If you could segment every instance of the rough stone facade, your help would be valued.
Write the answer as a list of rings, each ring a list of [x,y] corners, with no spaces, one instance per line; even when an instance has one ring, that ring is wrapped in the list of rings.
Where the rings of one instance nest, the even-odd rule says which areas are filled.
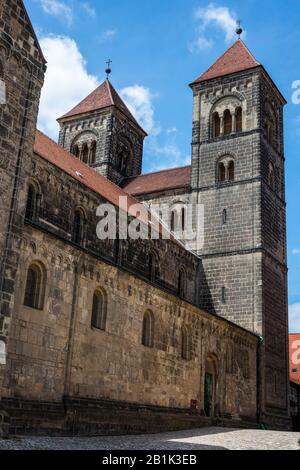
[[[41,87],[42,87],[45,68],[45,61],[23,5],[22,1],[4,1],[0,5],[0,63],[1,79],[5,84],[5,104],[0,105],[0,146],[1,150],[0,163],[0,198],[1,202],[0,211],[1,216],[0,231],[0,337],[1,349],[6,352],[11,320],[13,312],[15,290],[14,282],[19,262],[19,239],[22,229],[25,205],[26,189],[25,185],[29,175],[28,168],[29,161],[32,157],[32,149]],[[0,366],[0,399],[1,397],[3,373],[6,359],[4,354]]]
[[[124,177],[140,175],[142,167],[142,161],[143,141],[146,134],[119,111],[111,107],[89,113],[85,116],[74,116],[60,119],[60,124],[61,128],[59,138],[59,144],[72,153],[75,145],[79,146],[80,151],[85,144],[90,145],[91,141],[96,141],[96,156],[95,161],[91,166],[101,174],[118,184]],[[120,158],[123,153],[128,155],[129,162],[127,170],[120,168]]]
[[[200,296],[200,306],[206,310],[214,312],[248,329],[256,332],[263,337],[261,408],[261,419],[268,422],[286,421],[289,413],[288,398],[288,372],[287,335],[288,331],[287,310],[286,216],[283,135],[283,110],[284,100],[263,68],[256,69],[210,80],[193,86],[194,104],[193,117],[192,164],[191,190],[187,193],[178,190],[145,195],[138,197],[149,204],[167,204],[174,205],[186,202],[204,204],[204,246],[198,253],[203,263]],[[213,112],[228,109],[234,111],[239,106],[243,111],[242,131],[213,137]],[[220,183],[218,179],[218,163],[226,158],[234,161],[234,180]],[[275,130],[272,143],[267,137],[265,128],[266,114],[270,106],[274,111]],[[272,186],[269,180],[270,163],[275,172]],[[187,243],[189,249],[194,249],[193,244]],[[226,222],[222,219],[226,210]]]
[[[200,202],[205,208],[204,248],[195,255],[175,240],[101,241],[96,236],[96,207],[106,199],[72,176],[33,151],[37,112],[45,64],[22,1],[5,0],[0,7],[0,71],[7,90],[7,105],[0,106],[1,196],[0,250],[0,341],[6,351],[0,369],[0,398],[5,417],[10,417],[10,429],[15,432],[87,433],[173,429],[206,424],[210,418],[256,424],[258,419],[265,421],[269,412],[272,426],[288,425],[286,366],[286,274],[284,176],[282,125],[282,99],[265,72],[256,70],[194,86],[192,176],[190,192],[176,190],[143,197],[146,202]],[[140,175],[144,132],[118,109],[110,107],[81,116],[62,118],[59,145],[69,151],[86,144],[90,153],[92,140],[96,139],[96,156],[92,166],[97,172],[116,183],[122,184],[123,178]],[[211,110],[239,105],[243,108],[243,132],[212,139]],[[44,272],[44,303],[40,309],[24,306],[28,269],[33,262],[42,265]],[[92,327],[93,295],[99,288],[107,300],[105,326],[101,329]],[[228,155],[235,161],[235,180],[221,185],[216,180],[218,160]],[[269,107],[264,107],[266,94],[276,112],[277,126],[276,148],[265,140],[263,123],[268,133],[273,121]],[[24,218],[30,184],[38,188],[39,198],[34,217],[30,220]],[[72,234],[75,213],[79,208],[85,216],[84,232],[80,243],[74,242]],[[146,313],[152,316],[152,344],[143,345],[143,320]],[[276,194],[270,180],[270,158],[276,171]],[[226,227],[221,224],[224,207],[228,210]],[[149,269],[151,255],[156,259],[155,271]],[[179,289],[179,277],[184,271],[184,289]],[[119,161],[126,153],[126,169]],[[263,346],[256,332],[264,336]]]

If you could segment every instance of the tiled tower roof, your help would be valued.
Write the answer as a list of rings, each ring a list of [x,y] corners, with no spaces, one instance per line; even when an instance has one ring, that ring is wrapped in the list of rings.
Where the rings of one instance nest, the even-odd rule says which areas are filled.
[[[131,121],[141,129],[146,136],[147,134],[141,127],[127,107],[115,89],[112,85],[109,80],[106,80],[90,94],[77,105],[72,109],[64,115],[58,119],[58,121],[62,120],[66,118],[88,113],[94,111],[100,110],[106,108],[115,106],[117,108]]]
[[[208,70],[192,83],[192,85],[208,80],[230,74],[250,69],[257,67],[261,65],[254,57],[243,42],[243,41],[239,39],[220,57],[218,59]]]

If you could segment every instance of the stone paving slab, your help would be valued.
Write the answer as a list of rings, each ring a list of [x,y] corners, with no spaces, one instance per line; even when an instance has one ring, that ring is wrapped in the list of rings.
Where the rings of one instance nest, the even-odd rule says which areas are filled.
[[[300,450],[298,442],[300,438],[300,433],[275,431],[253,430],[242,430],[227,428],[211,427],[198,429],[152,435],[99,437],[77,437],[71,438],[65,437],[61,438],[47,437],[29,437],[17,438],[6,440],[0,440],[0,450],[191,450]]]

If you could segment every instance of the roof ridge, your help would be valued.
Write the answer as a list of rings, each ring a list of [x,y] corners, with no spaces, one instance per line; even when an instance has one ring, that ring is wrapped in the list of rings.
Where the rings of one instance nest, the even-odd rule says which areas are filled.
[[[192,86],[198,83],[223,76],[262,66],[260,62],[255,58],[246,45],[241,39],[238,39],[220,56],[214,61],[212,65],[195,80],[190,84]]]
[[[172,171],[180,169],[188,168],[192,166],[190,165],[185,165],[183,166],[170,168],[162,169],[164,170],[159,170],[143,174],[139,175],[133,176],[126,178],[126,180],[137,178],[144,177],[155,174]]]
[[[225,50],[223,54],[216,59],[213,63],[201,76],[209,72],[217,63],[218,62],[225,56],[228,52],[229,51],[239,42],[237,41],[243,42],[239,39],[235,41],[229,48]]]
[[[70,157],[74,160],[75,163],[80,165],[82,166],[84,165],[85,170],[93,172],[101,176],[98,172],[88,165],[87,165],[80,160],[76,157],[70,152],[65,149],[51,138],[48,136],[43,132],[38,129],[35,130],[52,142],[57,146]],[[112,181],[107,178],[103,177],[109,185],[110,185],[122,190],[122,188]]]
[[[112,105],[116,106],[116,104],[113,98],[111,90],[112,85],[111,84],[109,80],[107,79],[106,78],[105,82],[107,86],[109,95],[112,103]]]
[[[257,64],[257,65],[261,65],[260,62],[259,63],[253,54],[247,46],[242,39],[238,39],[242,45],[250,55],[252,58]]]

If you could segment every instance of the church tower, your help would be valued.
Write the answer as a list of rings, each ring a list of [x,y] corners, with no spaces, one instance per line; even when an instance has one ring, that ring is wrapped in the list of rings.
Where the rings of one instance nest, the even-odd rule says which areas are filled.
[[[199,254],[203,260],[206,290],[201,293],[202,306],[262,336],[261,351],[261,369],[258,379],[259,392],[258,401],[258,412],[261,422],[283,425],[288,422],[288,360],[287,349],[288,339],[286,233],[286,217],[283,132],[283,107],[287,103],[264,68],[253,56],[240,38],[204,74],[191,84],[194,98],[192,153],[192,187],[193,199],[204,205],[205,216],[204,231],[204,246]]]
[[[143,141],[147,134],[140,126],[108,79],[107,79],[92,93],[65,115],[58,119],[60,125],[59,144],[85,163],[92,167],[101,174],[117,184],[121,182],[123,178],[140,175],[142,167],[142,161]]]
[[[15,281],[20,255],[20,242],[22,234],[27,195],[26,183],[32,171],[32,157],[40,93],[43,83],[46,64],[44,57],[22,0],[1,0],[0,5],[0,202],[0,351],[0,401],[2,392],[2,385],[7,359],[7,351],[11,319],[14,314],[15,290]],[[0,435],[1,431],[2,418],[0,405]]]

